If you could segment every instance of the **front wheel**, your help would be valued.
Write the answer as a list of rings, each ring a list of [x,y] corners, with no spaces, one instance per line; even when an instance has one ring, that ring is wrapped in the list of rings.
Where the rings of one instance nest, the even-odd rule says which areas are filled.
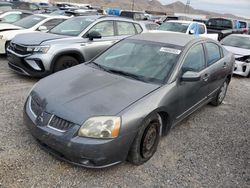
[[[160,130],[161,126],[159,118],[157,115],[154,115],[147,119],[140,129],[133,143],[128,155],[128,161],[136,165],[140,165],[144,163],[150,159],[154,154],[156,152],[160,137]]]
[[[71,56],[64,56],[60,57],[55,63],[54,70],[54,72],[56,72],[69,68],[78,64],[79,64],[78,60],[75,58]]]
[[[217,94],[215,98],[211,103],[211,104],[215,106],[219,106],[223,101],[226,95],[228,86],[228,80],[224,81]]]

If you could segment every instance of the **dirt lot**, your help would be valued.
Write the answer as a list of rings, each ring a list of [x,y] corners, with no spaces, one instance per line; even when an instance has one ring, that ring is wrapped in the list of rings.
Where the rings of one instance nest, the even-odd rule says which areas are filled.
[[[1,56],[0,61],[0,187],[94,187],[234,187],[238,187],[242,188],[250,186],[250,79],[237,77],[232,80],[227,96],[223,105],[219,107],[213,107],[208,105],[191,116],[173,129],[168,136],[162,138],[160,145],[156,154],[150,161],[141,166],[134,166],[126,162],[110,168],[99,170],[94,170],[77,167],[58,160],[44,151],[40,149],[35,141],[31,136],[22,122],[22,115],[23,105],[28,92],[37,80],[19,76],[9,70],[5,59]]]

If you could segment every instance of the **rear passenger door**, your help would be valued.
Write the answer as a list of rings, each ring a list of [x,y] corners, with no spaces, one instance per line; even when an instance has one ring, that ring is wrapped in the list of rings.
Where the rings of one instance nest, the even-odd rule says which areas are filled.
[[[204,45],[206,53],[206,58],[208,69],[209,78],[208,80],[209,88],[208,92],[209,96],[211,96],[219,89],[223,82],[226,76],[227,72],[227,63],[224,58],[223,55],[223,51],[221,47],[215,43],[211,42],[206,42]]]
[[[87,38],[88,33],[93,32],[91,31],[96,31],[100,33],[102,37],[99,39],[93,39],[93,41],[91,41],[89,40],[87,44],[86,44],[85,40],[84,43],[80,46],[82,46],[82,50],[84,53],[85,60],[87,61],[91,59],[97,55],[98,54],[105,50],[113,44],[118,40],[116,36],[115,35],[114,21],[106,20],[108,21],[102,21],[95,24],[89,31],[84,34],[83,38]]]

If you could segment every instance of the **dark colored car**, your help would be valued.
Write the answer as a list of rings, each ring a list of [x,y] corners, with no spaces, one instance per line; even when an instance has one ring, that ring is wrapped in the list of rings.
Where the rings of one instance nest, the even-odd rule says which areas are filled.
[[[206,24],[208,33],[218,33],[218,39],[219,41],[223,39],[225,37],[231,34],[234,34],[241,33],[239,28],[238,30],[237,27],[237,22],[238,21],[229,19],[221,18],[212,18],[208,20]]]
[[[120,13],[120,16],[123,17],[130,18],[136,20],[147,20],[147,18],[146,18],[144,13],[143,12],[133,11],[123,11],[123,9]]]
[[[144,33],[121,41],[113,46],[90,62],[76,66],[43,79],[35,86],[29,95],[24,107],[24,120],[32,135],[50,152],[60,158],[71,163],[87,167],[98,168],[105,167],[119,163],[127,159],[134,164],[139,165],[147,161],[154,155],[159,142],[160,136],[165,134],[175,125],[200,107],[210,102],[214,105],[220,105],[224,98],[231,79],[234,60],[233,55],[225,50],[220,44],[212,40],[183,34],[169,33]]]

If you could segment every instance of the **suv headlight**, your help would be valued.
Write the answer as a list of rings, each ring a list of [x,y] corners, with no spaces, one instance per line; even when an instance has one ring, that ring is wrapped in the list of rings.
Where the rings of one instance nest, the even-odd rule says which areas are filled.
[[[101,138],[115,138],[119,135],[120,129],[121,121],[120,117],[110,116],[99,116],[101,117],[96,117],[90,118],[86,121],[84,123],[81,127],[78,132],[78,136],[84,137]]]
[[[27,52],[32,52],[43,53],[47,53],[50,48],[50,46],[31,46],[27,47]]]

